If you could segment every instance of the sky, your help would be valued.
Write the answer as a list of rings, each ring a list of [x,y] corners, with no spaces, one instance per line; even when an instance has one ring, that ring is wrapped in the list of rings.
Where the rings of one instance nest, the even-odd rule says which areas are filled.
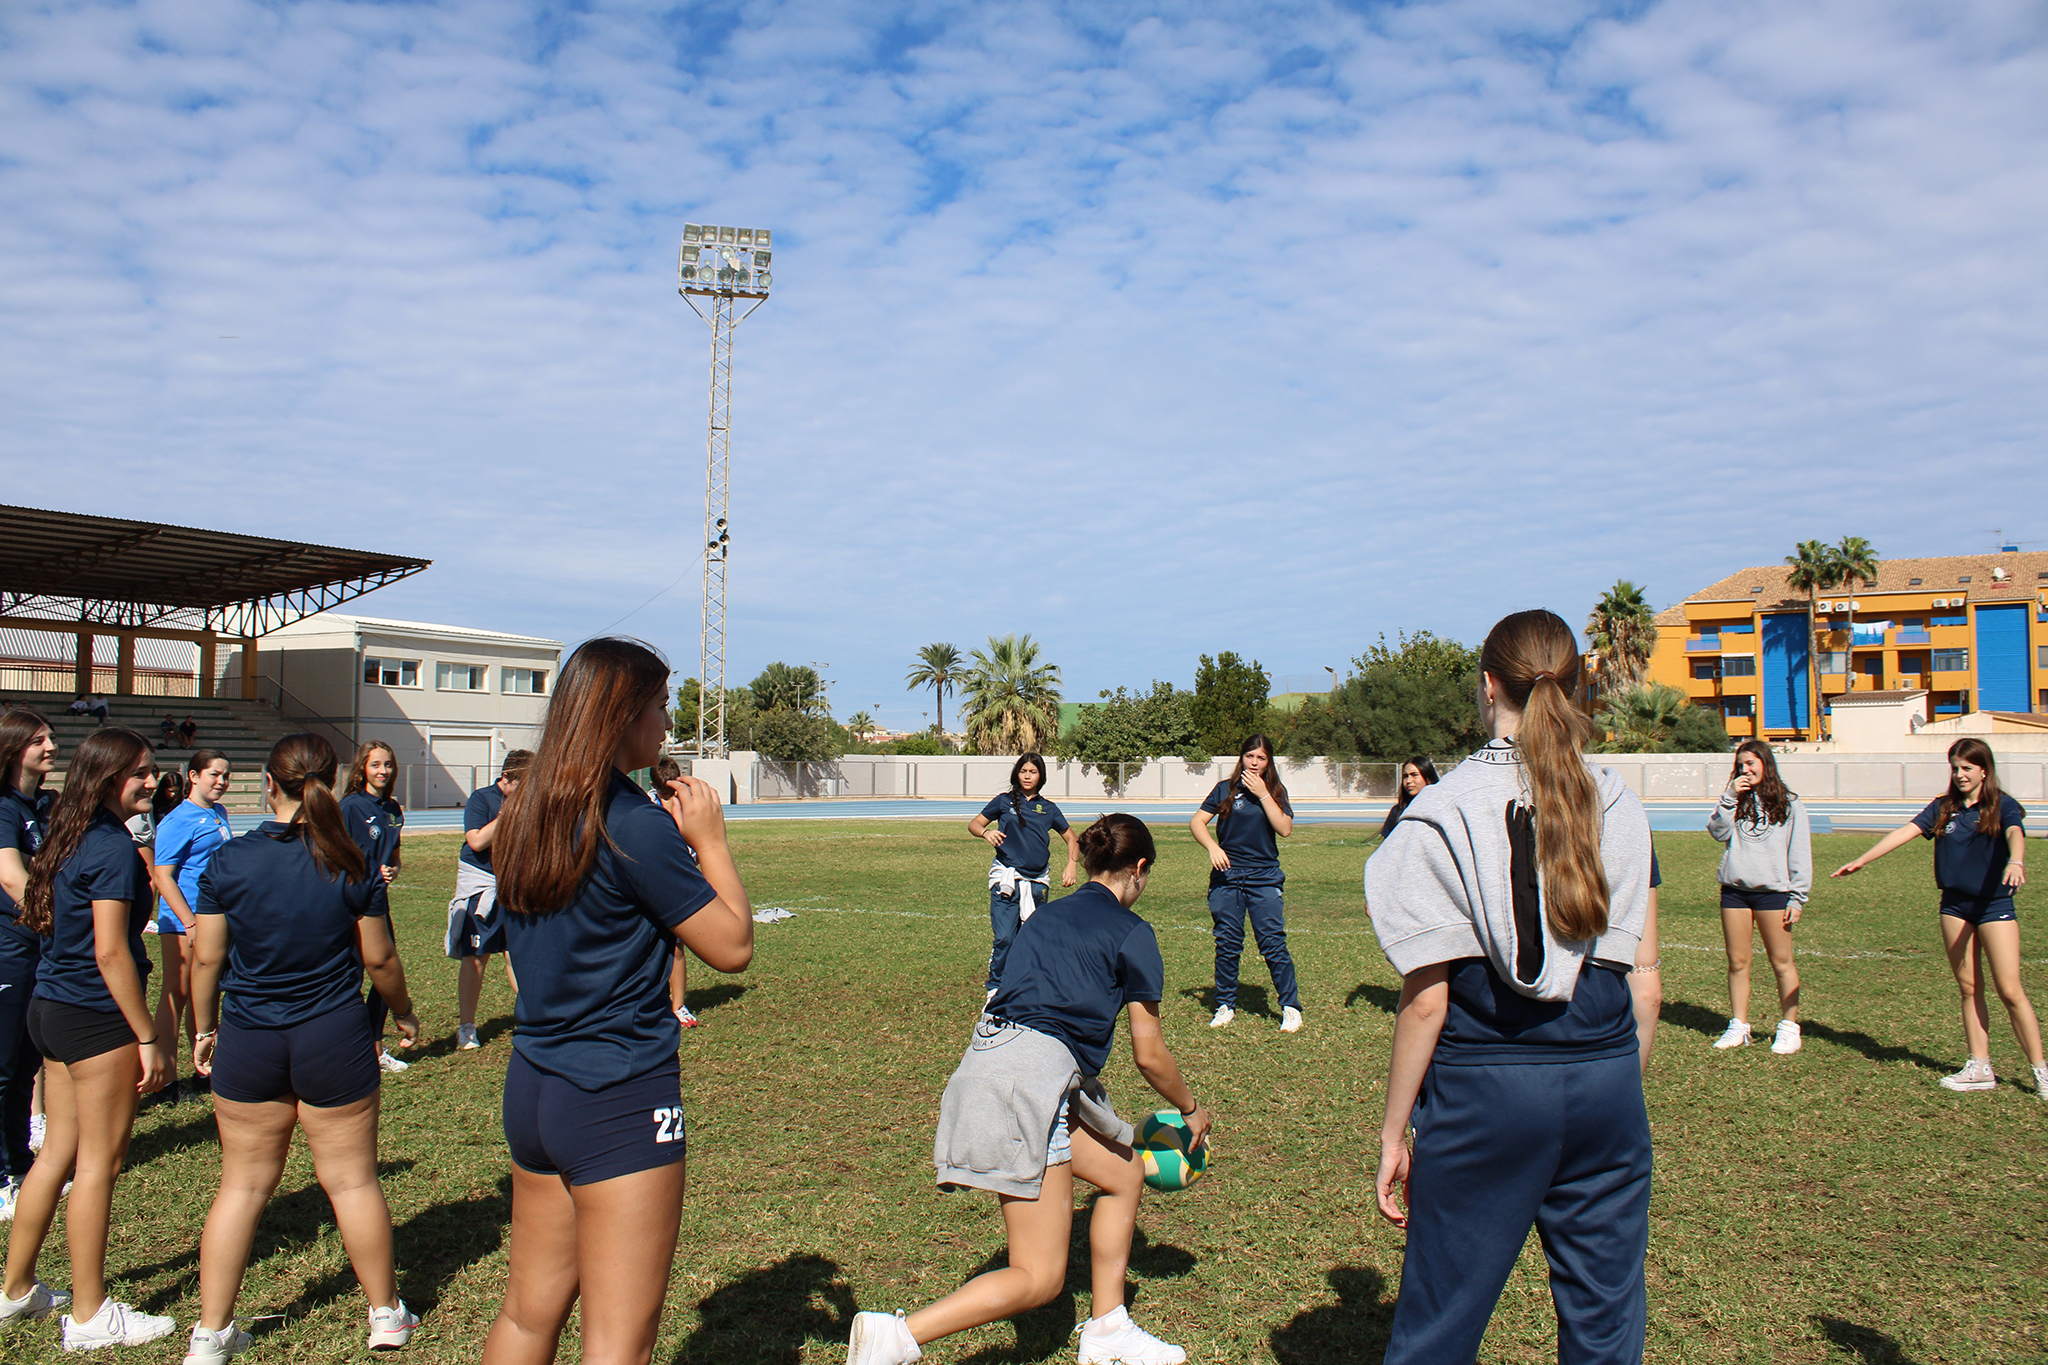
[[[2033,0],[1323,3],[581,3],[19,3],[0,12],[0,500],[431,557],[430,571],[359,601],[360,612],[578,640],[615,629],[661,646],[684,676],[697,670],[710,331],[674,290],[685,221],[773,228],[774,296],[735,333],[728,684],[775,660],[823,663],[835,713],[921,727],[932,702],[903,683],[920,646],[1030,632],[1075,700],[1158,678],[1190,685],[1199,655],[1233,649],[1288,681],[1339,674],[1380,635],[1423,629],[1476,643],[1503,613],[1547,605],[1578,626],[1603,587],[1631,578],[1660,606],[1806,539],[1861,535],[1893,557],[2048,545],[2048,251],[2048,9]]]

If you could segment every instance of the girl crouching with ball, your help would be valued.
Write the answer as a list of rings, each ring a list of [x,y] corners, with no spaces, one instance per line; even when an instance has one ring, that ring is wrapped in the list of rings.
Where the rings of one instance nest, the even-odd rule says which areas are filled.
[[[1203,1140],[1211,1125],[1163,1042],[1159,1011],[1165,973],[1154,930],[1134,911],[1156,859],[1154,840],[1141,820],[1112,813],[1086,829],[1077,843],[1091,881],[1073,894],[1045,905],[1022,925],[1011,947],[998,989],[943,1097],[933,1156],[941,1189],[978,1188],[995,1193],[1005,1215],[1009,1265],[977,1277],[941,1301],[910,1314],[857,1313],[852,1328],[848,1365],[905,1365],[920,1358],[925,1343],[1027,1311],[1056,1297],[1065,1283],[1076,1176],[1100,1190],[1090,1224],[1092,1315],[1080,1331],[1080,1365],[1180,1365],[1186,1352],[1137,1327],[1124,1308],[1126,1273],[1144,1179],[1131,1125],[1116,1115],[1098,1078],[1113,1045],[1117,1016],[1127,1011],[1134,1061],[1150,1086],[1185,1116],[1191,1144]]]

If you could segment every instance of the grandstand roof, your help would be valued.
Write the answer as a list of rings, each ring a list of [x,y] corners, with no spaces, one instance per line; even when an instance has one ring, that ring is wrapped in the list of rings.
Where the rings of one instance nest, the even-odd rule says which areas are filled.
[[[260,635],[308,615],[333,608],[425,569],[432,561],[158,523],[0,505],[0,615],[78,623],[83,626],[207,630],[236,635]]]

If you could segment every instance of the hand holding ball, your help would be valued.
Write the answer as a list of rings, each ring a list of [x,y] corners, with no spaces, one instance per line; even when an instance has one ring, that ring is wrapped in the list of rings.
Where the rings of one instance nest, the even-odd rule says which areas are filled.
[[[1150,1114],[1140,1125],[1135,1146],[1142,1160],[1145,1183],[1154,1189],[1167,1192],[1183,1190],[1195,1183],[1205,1173],[1209,1154],[1206,1136],[1199,1142],[1190,1142],[1191,1134],[1185,1118],[1175,1109],[1168,1108]]]

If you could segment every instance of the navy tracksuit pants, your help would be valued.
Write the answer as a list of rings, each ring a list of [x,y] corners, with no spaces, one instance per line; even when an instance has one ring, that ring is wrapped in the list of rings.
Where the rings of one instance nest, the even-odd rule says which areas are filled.
[[[1282,886],[1278,884],[1248,884],[1232,881],[1212,888],[1207,896],[1215,935],[1215,996],[1218,1007],[1234,1007],[1247,918],[1258,947],[1267,964],[1281,1007],[1301,1007],[1294,965],[1287,947]]]
[[[0,1176],[18,1182],[35,1162],[29,1148],[32,1090],[42,1060],[27,1031],[26,1015],[37,974],[36,959],[10,943],[0,949]],[[0,933],[13,933],[12,929],[0,929]]]
[[[1560,1365],[1640,1365],[1646,1330],[1645,1263],[1652,1157],[1638,1058],[1632,1054],[1594,1061],[1482,1066],[1431,1064],[1415,1109],[1406,1252],[1386,1365],[1462,1365],[1474,1361],[1494,1308],[1533,1223],[1545,1249],[1558,1318]]]

